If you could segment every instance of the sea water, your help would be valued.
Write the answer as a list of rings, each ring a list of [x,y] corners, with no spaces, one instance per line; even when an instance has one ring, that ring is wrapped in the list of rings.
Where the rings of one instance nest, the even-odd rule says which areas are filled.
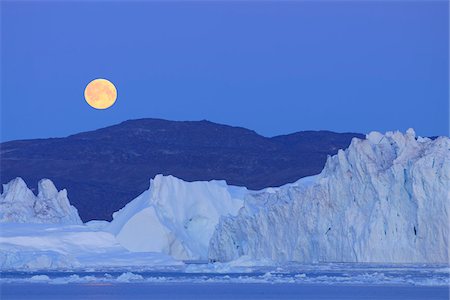
[[[156,269],[135,269],[82,270],[74,271],[69,270],[21,272],[14,271],[1,273],[0,286],[1,299],[164,299],[337,299],[449,299],[449,284],[450,268],[445,265],[417,265],[341,264],[290,265],[278,267],[240,267],[226,268],[210,264],[189,264],[183,267],[172,267]]]

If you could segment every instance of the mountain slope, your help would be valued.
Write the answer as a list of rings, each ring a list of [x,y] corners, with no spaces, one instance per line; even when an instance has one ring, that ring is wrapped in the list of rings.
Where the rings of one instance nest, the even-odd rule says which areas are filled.
[[[308,131],[270,138],[264,137],[248,129],[217,124],[207,121],[194,121],[184,122],[155,119],[140,119],[127,121],[116,125],[93,131],[76,134],[65,138],[40,139],[5,142],[1,144],[1,167],[0,172],[1,182],[5,183],[16,177],[21,177],[33,188],[41,178],[51,178],[56,185],[68,190],[71,203],[77,208],[83,221],[94,219],[111,219],[111,215],[148,188],[149,182],[156,174],[173,175],[186,181],[224,179],[229,184],[247,187],[251,189],[259,189],[270,186],[279,186],[320,172],[324,166],[327,156],[347,147],[353,137],[365,137],[355,133],[336,133],[325,131]]]

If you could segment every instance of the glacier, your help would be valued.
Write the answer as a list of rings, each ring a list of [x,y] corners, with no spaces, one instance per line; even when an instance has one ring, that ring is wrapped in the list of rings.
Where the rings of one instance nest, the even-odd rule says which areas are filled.
[[[3,185],[3,192],[0,196],[0,223],[6,223],[10,222],[17,223],[32,223],[65,224],[83,224],[75,207],[71,205],[67,197],[67,190],[58,191],[52,181],[48,179],[43,179],[38,182],[38,195],[36,196],[27,186],[23,179],[19,177]]]
[[[210,241],[209,259],[213,261],[231,261],[243,256],[255,259],[268,259],[275,262],[367,262],[400,263],[449,263],[450,191],[450,140],[447,136],[433,139],[416,137],[414,130],[410,129],[404,134],[397,132],[388,132],[384,134],[373,132],[367,135],[365,140],[354,138],[348,148],[327,159],[324,169],[308,187],[288,186],[249,194],[238,215],[222,217]]]

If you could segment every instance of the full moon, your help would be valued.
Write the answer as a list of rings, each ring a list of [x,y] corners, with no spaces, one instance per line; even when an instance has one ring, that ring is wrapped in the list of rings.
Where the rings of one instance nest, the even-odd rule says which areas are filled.
[[[117,91],[113,83],[105,79],[95,79],[88,84],[85,89],[84,94],[86,102],[92,107],[98,109],[106,109],[110,107],[115,103],[117,96]]]

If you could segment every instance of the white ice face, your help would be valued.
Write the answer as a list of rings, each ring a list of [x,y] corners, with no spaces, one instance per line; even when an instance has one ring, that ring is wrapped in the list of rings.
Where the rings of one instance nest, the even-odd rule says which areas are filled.
[[[107,230],[116,234],[118,241],[126,248],[131,251],[142,252],[149,251],[166,253],[178,259],[207,259],[209,242],[220,217],[224,215],[236,215],[244,203],[239,194],[247,192],[245,188],[229,188],[224,181],[196,182],[185,182],[175,177],[158,175],[152,181],[149,189],[112,216],[114,218]]]
[[[66,190],[58,191],[51,180],[47,179],[42,179],[38,184],[38,194],[36,197],[20,176],[3,186],[3,192],[0,196],[0,223],[32,223],[55,224],[83,224],[75,207],[71,205],[68,199]]]
[[[389,132],[385,134],[370,133],[365,140],[354,139],[348,149],[328,158],[326,165],[314,184],[305,189],[294,186],[280,188],[275,191],[255,193],[246,202],[261,209],[242,209],[238,215],[222,218],[211,240],[209,258],[218,261],[229,261],[244,255],[256,259],[268,259],[276,261],[325,262],[449,262],[450,168],[450,139],[444,136],[437,139],[415,138],[414,130],[408,130],[406,134]]]

